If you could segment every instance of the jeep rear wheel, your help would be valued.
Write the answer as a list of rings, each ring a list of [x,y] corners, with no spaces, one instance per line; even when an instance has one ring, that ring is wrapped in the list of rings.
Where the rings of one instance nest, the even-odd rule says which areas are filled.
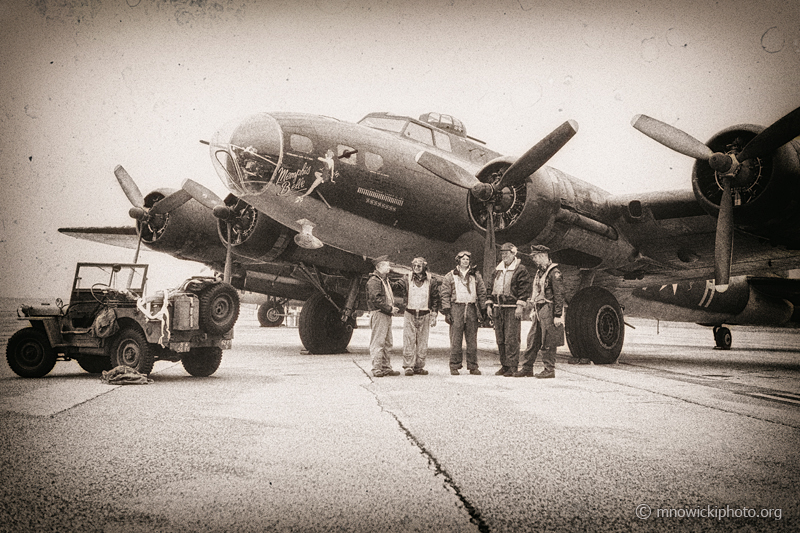
[[[185,370],[192,376],[201,377],[206,377],[212,375],[218,368],[221,362],[222,354],[222,349],[218,347],[205,347],[201,348],[192,348],[189,353],[185,354],[181,360]]]
[[[217,283],[203,290],[200,294],[200,325],[205,332],[214,335],[223,335],[232,329],[238,318],[240,308],[238,294],[232,286],[226,283]]]
[[[52,370],[56,362],[56,353],[52,348],[46,334],[32,327],[28,327],[16,332],[8,341],[6,354],[9,367],[19,376],[29,378],[36,378],[44,376]]]
[[[112,367],[123,366],[127,366],[142,374],[147,375],[151,372],[154,364],[154,350],[151,350],[143,333],[140,329],[129,327],[123,327],[113,338],[106,349],[109,356]]]

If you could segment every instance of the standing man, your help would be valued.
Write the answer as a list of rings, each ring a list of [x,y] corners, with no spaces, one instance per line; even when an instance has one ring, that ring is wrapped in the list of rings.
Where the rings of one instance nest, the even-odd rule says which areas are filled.
[[[499,352],[501,367],[495,374],[511,377],[516,373],[518,365],[521,336],[521,321],[526,301],[531,296],[531,282],[526,268],[516,256],[517,248],[511,243],[506,243],[501,246],[501,261],[496,268],[492,288],[490,307],[494,306],[493,313],[495,334]]]
[[[371,314],[370,324],[371,328],[370,351],[372,358],[372,370],[374,377],[398,376],[401,372],[392,370],[389,351],[392,346],[392,315],[398,312],[398,308],[394,304],[394,298],[388,275],[390,268],[388,257],[384,255],[374,259],[375,270],[370,276],[366,284],[367,300],[367,306]]]
[[[535,378],[554,378],[556,348],[563,343],[561,334],[555,328],[556,324],[563,325],[564,289],[562,275],[556,264],[551,262],[549,255],[549,248],[541,245],[532,245],[532,258],[537,267],[532,289],[532,294],[530,299],[532,324],[527,337],[527,347],[522,359],[522,369],[514,374],[514,377],[533,377],[533,366],[539,352],[541,351],[544,370],[536,374]]]
[[[486,304],[486,289],[482,276],[471,264],[471,252],[463,251],[456,255],[456,268],[446,274],[441,286],[441,303],[446,322],[450,325],[450,370],[452,375],[458,375],[463,362],[463,342],[466,341],[466,359],[469,373],[473,375],[480,375],[477,354],[477,338],[478,324],[481,313]]]
[[[427,261],[422,257],[417,257],[412,260],[412,272],[403,278],[400,283],[407,296],[407,306],[404,313],[403,364],[406,376],[419,375],[427,375],[428,371],[424,369],[427,353],[429,334],[429,328],[435,326],[440,302],[440,282],[431,276],[427,269]]]

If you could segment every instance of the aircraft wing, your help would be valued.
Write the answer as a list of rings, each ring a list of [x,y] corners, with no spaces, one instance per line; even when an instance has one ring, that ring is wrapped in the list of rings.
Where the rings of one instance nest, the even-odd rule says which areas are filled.
[[[685,191],[672,191],[611,197],[608,202],[608,218],[617,220],[615,226],[623,237],[634,246],[638,255],[632,264],[624,271],[611,271],[608,273],[620,277],[608,279],[604,285],[622,287],[646,286],[656,283],[673,283],[683,281],[712,279],[714,275],[714,250],[716,219],[706,214],[696,200],[691,190]],[[757,236],[738,230],[734,234],[734,247],[731,274],[735,276],[780,274],[788,270],[800,268],[800,251],[774,246],[761,236]]]
[[[131,226],[126,226],[122,227],[87,227],[65,228],[59,228],[58,231],[63,234],[76,238],[135,250],[138,242],[138,235],[135,227]]]

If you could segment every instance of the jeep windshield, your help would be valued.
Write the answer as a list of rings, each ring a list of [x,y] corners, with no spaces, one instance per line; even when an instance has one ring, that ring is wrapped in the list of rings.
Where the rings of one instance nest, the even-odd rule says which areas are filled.
[[[78,263],[76,271],[73,290],[88,290],[95,286],[99,288],[108,288],[118,291],[128,290],[139,296],[143,295],[146,282],[146,277],[148,265],[142,264],[118,264]]]

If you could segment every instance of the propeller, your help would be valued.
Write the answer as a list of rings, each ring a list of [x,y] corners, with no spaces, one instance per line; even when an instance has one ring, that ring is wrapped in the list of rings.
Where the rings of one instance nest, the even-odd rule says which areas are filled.
[[[212,210],[215,217],[227,223],[227,231],[226,258],[224,268],[223,279],[226,283],[230,283],[232,275],[232,237],[231,233],[233,224],[237,221],[237,214],[232,208],[224,204],[223,200],[218,197],[214,192],[200,184],[190,179],[186,179],[182,185],[182,189],[202,205]]]
[[[511,165],[492,183],[481,182],[478,178],[456,164],[425,150],[418,153],[415,159],[419,165],[448,182],[470,191],[474,198],[486,204],[487,214],[483,272],[486,282],[490,278],[496,265],[494,213],[495,203],[503,200],[497,196],[503,194],[504,189],[522,184],[526,178],[538,170],[564,146],[578,132],[578,123],[569,119],[558,127],[532,147]]]
[[[125,195],[133,206],[129,211],[129,216],[141,222],[137,229],[138,241],[134,259],[134,263],[138,262],[138,258],[142,239],[141,227],[145,224],[149,225],[155,221],[157,216],[164,215],[181,206],[191,199],[191,195],[181,189],[165,197],[149,208],[145,207],[144,197],[133,179],[121,165],[117,165],[113,171]]]
[[[707,162],[720,178],[723,191],[720,203],[715,238],[715,286],[719,292],[724,292],[729,285],[732,257],[734,219],[733,214],[732,181],[741,171],[745,176],[749,171],[749,167],[741,164],[748,160],[767,156],[800,134],[800,108],[796,108],[754,137],[738,154],[714,152],[706,145],[688,134],[668,124],[644,115],[635,115],[631,123],[634,128],[663,145],[681,154]]]

